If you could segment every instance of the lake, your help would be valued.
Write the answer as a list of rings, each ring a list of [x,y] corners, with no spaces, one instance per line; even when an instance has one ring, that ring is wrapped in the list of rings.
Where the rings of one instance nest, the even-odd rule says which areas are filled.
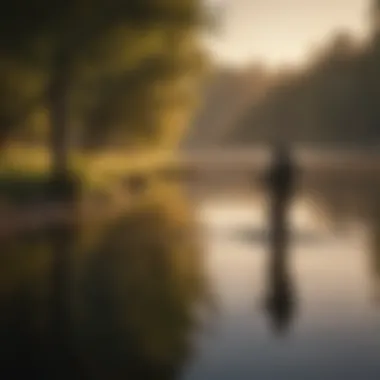
[[[321,171],[300,181],[297,194],[290,210],[289,241],[280,266],[273,272],[271,265],[274,255],[269,235],[270,225],[267,215],[267,200],[261,189],[244,180],[184,183],[168,182],[154,184],[148,194],[137,198],[129,212],[110,221],[56,227],[7,239],[2,242],[0,273],[0,378],[5,379],[122,379],[224,380],[231,379],[331,379],[374,380],[380,378],[380,191],[380,176],[345,170],[330,173]]]

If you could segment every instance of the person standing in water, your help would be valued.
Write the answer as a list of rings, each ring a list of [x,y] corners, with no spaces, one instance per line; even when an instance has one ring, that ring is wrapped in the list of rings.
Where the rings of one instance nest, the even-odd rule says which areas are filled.
[[[296,171],[294,163],[289,150],[283,145],[277,145],[274,149],[272,162],[267,174],[266,183],[267,191],[269,196],[269,200],[271,204],[271,223],[274,236],[283,229],[279,227],[286,227],[287,221],[287,212],[289,208],[290,202],[295,189],[295,181]]]
[[[288,149],[284,146],[276,146],[274,150],[273,159],[266,178],[266,191],[268,192],[270,205],[269,219],[270,236],[269,240],[270,248],[270,254],[267,274],[268,280],[268,290],[266,298],[266,310],[269,315],[272,325],[276,333],[284,333],[291,323],[295,308],[294,293],[290,274],[288,268],[288,213],[291,200],[294,192],[295,178],[295,167]]]

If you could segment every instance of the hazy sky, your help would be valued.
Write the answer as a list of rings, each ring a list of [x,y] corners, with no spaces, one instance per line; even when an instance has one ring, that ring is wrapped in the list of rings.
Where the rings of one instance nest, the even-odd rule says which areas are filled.
[[[221,31],[211,38],[206,38],[206,43],[218,59],[232,63],[245,63],[257,59],[264,60],[272,64],[302,61],[313,46],[322,44],[336,29],[348,29],[358,34],[365,35],[368,24],[368,16],[369,0],[203,0],[207,3],[218,3],[223,5],[224,12],[221,22]]]

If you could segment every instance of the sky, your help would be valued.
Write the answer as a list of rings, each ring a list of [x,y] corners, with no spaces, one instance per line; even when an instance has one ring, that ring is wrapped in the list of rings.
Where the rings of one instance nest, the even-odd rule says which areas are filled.
[[[207,5],[220,5],[223,11],[219,21],[219,30],[211,36],[205,37],[205,43],[217,61],[235,65],[245,65],[252,61],[262,61],[270,65],[301,63],[314,47],[321,46],[337,30],[348,30],[359,36],[363,36],[367,33],[369,21],[369,0],[204,0]]]

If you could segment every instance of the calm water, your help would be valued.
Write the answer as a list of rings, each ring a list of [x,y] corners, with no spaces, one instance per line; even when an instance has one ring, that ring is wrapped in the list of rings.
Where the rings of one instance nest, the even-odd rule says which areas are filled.
[[[285,254],[285,262],[276,274],[271,273],[269,264],[273,254],[268,237],[269,228],[265,200],[259,192],[237,184],[228,188],[158,184],[144,200],[137,201],[134,209],[111,222],[52,229],[4,241],[0,257],[0,343],[0,379],[65,379],[70,378],[87,379],[182,379],[186,380],[241,379],[380,379],[380,232],[380,182],[375,177],[342,173],[316,176],[301,184],[291,211],[290,244]]]

